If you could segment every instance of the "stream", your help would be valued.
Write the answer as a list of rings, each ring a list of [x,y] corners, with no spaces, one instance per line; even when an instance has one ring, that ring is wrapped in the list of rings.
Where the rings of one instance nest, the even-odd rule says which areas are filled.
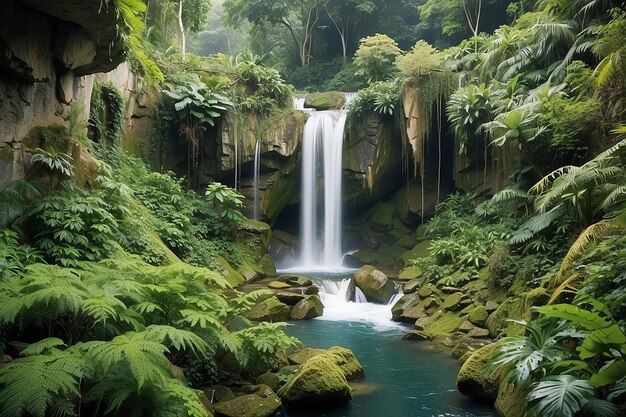
[[[320,289],[320,295],[325,307],[324,316],[313,320],[294,323],[285,330],[291,335],[297,337],[307,346],[325,348],[338,345],[351,349],[364,367],[366,378],[353,385],[353,400],[341,407],[327,411],[289,410],[287,417],[375,417],[490,417],[498,415],[492,407],[476,404],[456,391],[456,377],[460,366],[457,360],[435,350],[432,345],[424,342],[410,342],[400,339],[408,327],[391,321],[391,308],[393,301],[387,306],[365,302],[357,287],[356,298],[362,302],[346,302],[346,293],[352,272],[348,271],[337,272],[307,273],[300,271],[298,273],[309,276]]]

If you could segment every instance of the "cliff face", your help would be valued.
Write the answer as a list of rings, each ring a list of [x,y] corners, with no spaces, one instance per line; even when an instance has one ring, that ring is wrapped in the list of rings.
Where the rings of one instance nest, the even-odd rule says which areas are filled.
[[[111,71],[123,61],[121,44],[117,39],[117,18],[113,5],[97,0],[5,0],[0,3],[0,183],[23,177],[29,165],[29,148],[22,142],[35,128],[64,124],[70,112],[70,105],[76,104],[88,110],[93,82],[93,73]],[[83,118],[88,117],[85,111]]]

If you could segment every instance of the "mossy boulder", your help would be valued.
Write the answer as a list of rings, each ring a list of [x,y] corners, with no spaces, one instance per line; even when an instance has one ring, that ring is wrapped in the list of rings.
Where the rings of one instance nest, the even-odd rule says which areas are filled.
[[[288,360],[290,364],[295,365],[301,365],[311,358],[318,355],[327,352],[323,349],[314,348],[306,347],[308,348],[303,348],[296,351],[288,356]]]
[[[498,395],[499,385],[501,377],[501,372],[488,371],[490,361],[501,345],[501,343],[497,342],[483,347],[474,351],[461,367],[457,379],[457,389],[463,394],[474,399],[490,403],[494,403]]]
[[[305,97],[305,101],[304,106],[307,108],[313,108],[317,110],[324,110],[341,109],[345,104],[345,95],[343,92],[333,91],[328,92],[323,92],[308,94]]]
[[[429,256],[430,252],[429,253],[430,241],[426,240],[421,242],[415,246],[410,250],[401,255],[400,259],[406,264],[409,260],[421,258]]]
[[[499,414],[503,417],[524,417],[526,408],[526,398],[531,388],[527,385],[516,386],[506,380],[506,378],[502,378],[500,382],[499,388],[496,400],[494,405]]]
[[[421,287],[423,283],[423,279],[413,279],[409,281],[404,284],[403,289],[404,294],[411,294],[417,292],[417,290]]]
[[[424,270],[420,267],[416,266],[410,266],[403,268],[400,272],[398,278],[401,280],[414,280],[420,277],[424,274]]]
[[[236,270],[223,258],[220,256],[218,256],[214,259],[217,265],[217,269],[232,286],[235,287],[244,284],[247,280]]]
[[[277,281],[285,283],[295,287],[309,286],[313,285],[310,279],[304,276],[298,275],[282,275],[277,278]]]
[[[346,402],[352,398],[350,387],[344,374],[341,368],[335,363],[335,359],[330,354],[320,354],[312,357],[303,364],[300,369],[287,384],[280,388],[277,394],[283,401],[288,406],[315,408],[330,406]]]
[[[284,289],[289,288],[292,286],[289,284],[284,282],[278,281],[271,281],[268,285],[269,288],[274,289]]]
[[[299,293],[289,292],[276,292],[275,295],[281,302],[286,304],[290,306],[294,306],[301,301],[307,298],[307,295]]]
[[[507,299],[492,313],[489,316],[485,323],[485,327],[489,330],[491,337],[497,337],[502,334],[509,336],[521,336],[524,332],[524,327],[517,323],[508,320],[522,320],[524,317],[524,297],[513,297]]]
[[[289,362],[297,365],[301,365],[313,357],[319,355],[329,355],[341,369],[348,381],[351,381],[363,378],[365,376],[363,367],[351,350],[338,346],[334,346],[327,350],[312,348],[304,348],[288,356]]]
[[[268,417],[274,414],[280,408],[281,404],[280,400],[270,387],[263,385],[246,387],[246,390],[253,391],[249,394],[241,395],[227,401],[215,404],[214,409],[217,417]]]
[[[480,327],[484,326],[489,314],[483,305],[476,307],[469,313],[468,320],[475,325]]]
[[[456,311],[461,309],[461,301],[465,298],[463,294],[459,292],[455,292],[447,296],[444,300],[441,306],[444,310]]]
[[[290,314],[290,318],[294,320],[307,320],[322,316],[324,307],[321,301],[318,296],[310,296],[298,302],[292,309]]]
[[[385,274],[372,266],[366,265],[357,270],[354,275],[355,280],[355,284],[364,294],[369,301],[387,304],[396,290],[393,281],[389,280]]]
[[[404,314],[406,310],[418,304],[420,300],[419,295],[412,293],[414,294],[405,294],[393,305],[391,310],[392,314],[392,321],[401,321],[411,323],[415,321],[415,320],[406,321],[404,318]]]
[[[372,229],[379,232],[387,232],[391,230],[393,225],[393,221],[395,212],[395,208],[393,205],[386,203],[382,203],[377,209],[374,213],[374,215],[370,218],[368,222]]]
[[[263,321],[270,321],[275,322],[288,320],[290,315],[291,310],[289,306],[281,302],[275,297],[271,297],[252,307],[247,314],[247,317],[252,320]]]
[[[452,312],[444,312],[440,310],[426,320],[424,326],[424,330],[432,334],[449,334],[457,331],[464,320],[460,317]]]

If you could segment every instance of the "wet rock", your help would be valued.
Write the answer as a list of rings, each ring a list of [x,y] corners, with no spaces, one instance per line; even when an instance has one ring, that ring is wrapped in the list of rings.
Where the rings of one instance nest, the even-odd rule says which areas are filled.
[[[478,306],[471,311],[468,317],[468,320],[477,326],[482,327],[485,323],[489,315],[489,314],[485,307],[482,306]]]
[[[350,387],[342,370],[328,354],[320,354],[312,357],[303,364],[300,369],[289,382],[279,389],[278,395],[286,405],[290,406],[314,408],[326,407],[345,402],[352,398]]]
[[[391,310],[392,314],[392,321],[405,321],[402,320],[405,310],[417,304],[421,300],[417,294],[405,294],[393,305]],[[411,320],[407,322],[412,322],[415,320]]]
[[[403,335],[403,339],[406,340],[419,340],[417,341],[424,340],[431,340],[431,335],[425,332],[418,330],[413,330]]]
[[[289,288],[292,286],[290,284],[283,282],[277,281],[273,281],[268,284],[268,286],[269,288],[274,289],[284,289]]]
[[[252,307],[246,316],[251,320],[264,321],[270,321],[275,322],[288,320],[290,315],[291,310],[289,306],[281,302],[276,297],[272,297]]]
[[[390,300],[395,291],[395,285],[384,273],[371,266],[367,265],[355,272],[354,276],[356,285],[365,295],[368,300],[385,304]]]
[[[493,301],[487,301],[485,305],[485,310],[489,313],[491,313],[495,311],[499,306],[499,304],[497,302]]]
[[[411,294],[417,292],[417,291],[421,285],[422,285],[423,281],[422,279],[412,279],[404,284],[403,289],[404,294]]]
[[[489,365],[490,360],[496,352],[500,345],[498,342],[481,348],[475,351],[463,365],[460,370],[457,379],[457,388],[463,394],[477,400],[493,403],[498,395],[499,384],[501,372],[485,372]]]
[[[489,330],[477,327],[477,328],[472,329],[467,333],[469,337],[476,338],[487,338],[491,335],[490,334]]]
[[[294,320],[307,320],[315,318],[323,315],[323,311],[324,307],[319,297],[315,296],[309,296],[309,297],[300,301],[295,305],[291,311],[290,318]]]
[[[313,285],[311,280],[305,276],[297,275],[282,275],[277,278],[277,281],[284,283],[289,284],[289,286],[300,287]]]
[[[448,310],[455,311],[460,310],[462,306],[461,306],[460,302],[464,299],[464,295],[460,292],[456,292],[447,296],[441,306],[443,309]]]
[[[424,317],[416,320],[414,324],[414,328],[417,330],[422,331],[424,330],[426,321],[427,321],[428,317]]]
[[[259,385],[246,388],[254,391],[249,394],[238,396],[228,401],[216,403],[214,409],[217,417],[268,417],[274,414],[281,406],[281,402],[271,388],[265,385]]]
[[[299,302],[307,298],[305,294],[289,292],[278,292],[274,294],[278,300],[290,306],[295,306]]]

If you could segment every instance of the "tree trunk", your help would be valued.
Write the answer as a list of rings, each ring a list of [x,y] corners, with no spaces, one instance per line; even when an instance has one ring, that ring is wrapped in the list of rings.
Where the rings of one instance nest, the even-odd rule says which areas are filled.
[[[180,40],[181,44],[182,58],[182,62],[184,63],[186,59],[185,60],[186,48],[186,35],[184,26],[183,21],[183,6],[184,0],[179,0],[179,11],[178,15],[179,31]]]

